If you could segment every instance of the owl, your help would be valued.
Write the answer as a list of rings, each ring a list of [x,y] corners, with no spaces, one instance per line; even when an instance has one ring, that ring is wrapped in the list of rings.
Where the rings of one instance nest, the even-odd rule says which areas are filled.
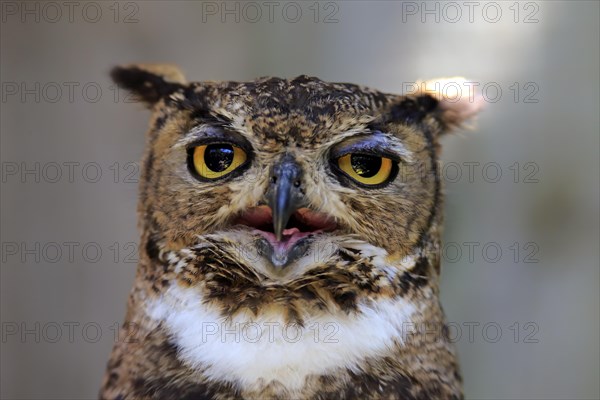
[[[109,361],[99,397],[106,399],[462,399],[461,374],[439,301],[440,243],[442,216],[442,182],[439,171],[439,138],[474,117],[482,105],[471,97],[451,98],[427,83],[404,95],[387,94],[355,84],[329,83],[308,75],[289,79],[266,77],[247,82],[187,82],[175,66],[141,64],[117,67],[111,73],[113,80],[152,110],[142,168],[138,209],[141,234],[139,263],[123,326]]]

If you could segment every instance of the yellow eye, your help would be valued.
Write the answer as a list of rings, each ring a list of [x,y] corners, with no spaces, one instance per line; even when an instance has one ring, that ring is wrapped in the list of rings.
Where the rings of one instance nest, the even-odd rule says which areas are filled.
[[[343,156],[337,160],[338,166],[341,170],[353,179],[362,184],[367,185],[378,185],[386,182],[392,174],[394,165],[393,161],[389,158],[362,154],[355,154],[351,153]]]
[[[193,148],[193,164],[195,171],[200,177],[208,179],[215,179],[223,177],[234,171],[245,163],[247,159],[247,155],[245,151],[238,147],[231,144],[218,143],[202,145]]]

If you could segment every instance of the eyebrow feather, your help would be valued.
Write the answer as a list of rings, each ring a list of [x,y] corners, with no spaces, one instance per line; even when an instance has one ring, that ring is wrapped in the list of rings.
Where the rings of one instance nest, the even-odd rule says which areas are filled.
[[[405,162],[412,162],[413,158],[413,153],[407,149],[401,141],[394,136],[386,134],[383,132],[373,132],[361,130],[357,131],[353,130],[348,132],[343,138],[332,145],[332,148],[337,148],[335,152],[340,154],[346,152],[350,152],[355,149],[357,150],[370,151],[374,150],[381,151],[386,151],[396,155]]]

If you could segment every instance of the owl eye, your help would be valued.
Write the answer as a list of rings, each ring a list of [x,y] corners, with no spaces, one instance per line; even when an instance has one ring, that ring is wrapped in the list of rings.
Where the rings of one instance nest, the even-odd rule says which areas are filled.
[[[227,175],[244,165],[247,159],[247,155],[245,151],[235,145],[223,143],[215,143],[193,147],[192,160],[194,171],[201,177],[207,179],[217,179]]]
[[[383,184],[389,181],[392,176],[394,169],[394,163],[390,158],[379,156],[354,153],[350,153],[338,158],[337,165],[341,171],[359,183],[368,186],[375,186]]]

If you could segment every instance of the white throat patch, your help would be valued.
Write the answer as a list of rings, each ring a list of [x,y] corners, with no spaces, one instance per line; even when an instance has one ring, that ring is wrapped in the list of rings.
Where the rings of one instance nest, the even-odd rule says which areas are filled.
[[[306,318],[304,327],[285,324],[281,316],[273,312],[257,317],[249,315],[239,315],[232,319],[221,317],[214,307],[204,304],[202,297],[194,287],[187,289],[174,285],[161,297],[148,305],[147,313],[150,318],[164,323],[179,350],[178,355],[182,362],[206,375],[209,379],[232,382],[242,389],[258,388],[272,381],[278,381],[290,390],[300,390],[309,374],[326,374],[338,368],[348,368],[356,370],[362,360],[367,357],[387,355],[395,343],[400,344],[415,309],[414,305],[401,298],[385,300],[370,304],[359,304],[360,316],[324,313]]]

